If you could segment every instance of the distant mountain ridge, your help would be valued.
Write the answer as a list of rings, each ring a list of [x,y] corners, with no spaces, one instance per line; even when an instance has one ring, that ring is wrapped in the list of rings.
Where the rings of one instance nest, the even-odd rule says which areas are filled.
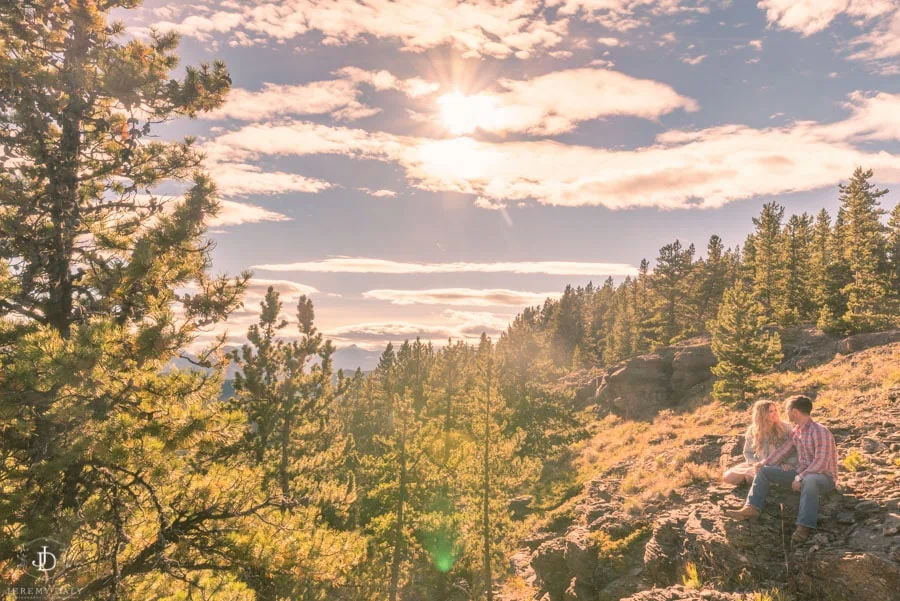
[[[358,368],[365,372],[374,370],[381,354],[379,351],[369,351],[354,344],[345,347],[341,347],[336,350],[333,356],[333,364],[335,372],[341,369],[348,375]],[[180,369],[201,369],[185,358],[176,358],[169,364]],[[239,369],[235,363],[230,363],[226,369],[225,380],[233,380]],[[228,347],[229,351],[239,347]]]

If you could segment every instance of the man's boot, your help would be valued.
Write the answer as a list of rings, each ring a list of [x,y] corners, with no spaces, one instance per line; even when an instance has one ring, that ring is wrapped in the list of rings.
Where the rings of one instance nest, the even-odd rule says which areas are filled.
[[[754,520],[760,516],[760,511],[753,506],[748,504],[739,510],[725,510],[724,515],[737,521]]]
[[[799,545],[808,540],[810,536],[812,529],[806,526],[798,525],[791,538],[792,545]]]

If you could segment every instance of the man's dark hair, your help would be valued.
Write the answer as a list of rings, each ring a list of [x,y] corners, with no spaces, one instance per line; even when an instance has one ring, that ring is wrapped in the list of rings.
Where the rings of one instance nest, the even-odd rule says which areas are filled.
[[[804,395],[793,395],[795,396],[788,397],[785,402],[788,413],[792,409],[796,409],[806,415],[810,415],[813,403],[811,399]]]

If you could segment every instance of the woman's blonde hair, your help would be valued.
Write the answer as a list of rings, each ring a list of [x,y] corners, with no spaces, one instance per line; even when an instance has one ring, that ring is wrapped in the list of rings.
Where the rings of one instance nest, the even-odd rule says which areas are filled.
[[[763,448],[767,446],[771,449],[773,443],[783,438],[780,420],[774,423],[769,423],[768,416],[771,406],[777,409],[777,405],[774,401],[768,400],[761,400],[754,403],[751,409],[751,422],[747,434],[752,440],[755,453],[760,456]]]

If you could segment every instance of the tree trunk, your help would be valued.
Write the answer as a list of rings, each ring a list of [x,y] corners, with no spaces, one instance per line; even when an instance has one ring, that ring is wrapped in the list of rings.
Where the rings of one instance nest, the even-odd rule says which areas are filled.
[[[397,507],[397,516],[395,528],[395,540],[391,570],[391,576],[389,594],[390,601],[397,601],[400,570],[404,548],[404,537],[403,533],[404,523],[404,508],[406,497],[407,476],[406,451],[407,416],[405,411],[400,408],[401,418],[399,458],[400,466]]]
[[[492,601],[492,586],[489,507],[490,493],[490,448],[491,414],[492,357],[488,356],[487,365],[484,422],[483,473],[482,529],[484,550],[483,567],[486,597],[487,601]]]
[[[90,41],[82,17],[73,19],[71,43],[66,49],[63,70],[63,79],[68,101],[59,118],[61,132],[56,160],[48,165],[48,190],[52,203],[50,214],[53,230],[51,237],[52,252],[48,266],[48,291],[45,313],[47,323],[53,327],[65,338],[69,336],[72,318],[73,298],[73,279],[71,271],[71,264],[79,217],[79,191],[78,166],[81,147],[81,129],[86,107],[84,97],[84,60]]]

